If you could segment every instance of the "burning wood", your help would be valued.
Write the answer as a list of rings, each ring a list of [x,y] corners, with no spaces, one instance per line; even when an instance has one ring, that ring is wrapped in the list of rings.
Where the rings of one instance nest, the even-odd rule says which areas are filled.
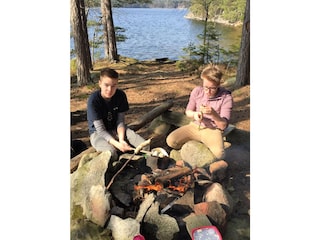
[[[178,167],[180,168],[175,167],[175,168],[168,169],[164,171],[162,171],[161,176],[155,178],[154,183],[155,184],[152,184],[153,180],[149,179],[145,175],[141,177],[142,181],[139,183],[142,185],[135,185],[134,188],[135,191],[138,191],[142,189],[148,192],[153,191],[159,192],[165,189],[166,188],[170,190],[179,192],[180,193],[185,193],[191,186],[193,182],[192,180],[192,176],[191,175],[192,171],[191,169],[186,167],[182,168]],[[154,176],[150,176],[151,179]]]
[[[162,185],[158,183],[154,184],[156,185],[150,185],[144,186],[136,185],[134,186],[134,190],[137,191],[141,189],[144,189],[149,192],[151,191],[155,191],[159,192],[160,191],[163,189],[163,185]]]

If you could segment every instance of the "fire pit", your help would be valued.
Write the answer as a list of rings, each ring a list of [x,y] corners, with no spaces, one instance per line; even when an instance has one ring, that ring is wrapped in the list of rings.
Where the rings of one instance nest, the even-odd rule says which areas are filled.
[[[133,161],[132,159],[128,164],[116,178],[110,188],[111,193],[115,202],[115,206],[111,208],[110,213],[124,219],[130,217],[135,218],[138,212],[140,205],[150,193],[155,195],[155,201],[159,206],[159,214],[166,214],[176,219],[180,231],[176,233],[175,239],[191,239],[184,218],[189,215],[201,210],[195,210],[195,205],[204,201],[208,189],[214,182],[210,181],[210,176],[208,171],[202,168],[192,169],[188,167],[184,167],[176,166],[174,160],[166,156],[162,157],[147,156],[143,155],[137,155]],[[150,225],[146,224],[141,224],[141,233],[148,239],[157,239],[151,233],[155,231],[150,231]],[[123,163],[130,159],[130,154],[126,154],[121,157],[118,168],[115,168],[113,172],[107,171],[106,176],[111,177]],[[223,226],[218,223],[224,223],[225,219],[218,221],[209,218],[212,225],[215,225],[222,230]],[[162,166],[162,169],[154,167]],[[108,182],[108,177],[106,177],[106,182]],[[226,214],[222,216],[225,218]]]

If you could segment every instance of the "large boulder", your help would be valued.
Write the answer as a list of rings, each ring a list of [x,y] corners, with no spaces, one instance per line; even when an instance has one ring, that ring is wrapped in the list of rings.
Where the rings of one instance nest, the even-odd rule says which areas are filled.
[[[80,161],[79,166],[77,170],[71,174],[71,223],[76,223],[77,221],[72,218],[77,218],[74,213],[75,207],[80,206],[82,210],[82,213],[87,219],[100,226],[104,226],[108,216],[108,212],[110,209],[111,194],[109,192],[105,192],[105,183],[104,176],[108,166],[111,155],[110,151],[106,151],[99,154],[92,154],[84,155]]]

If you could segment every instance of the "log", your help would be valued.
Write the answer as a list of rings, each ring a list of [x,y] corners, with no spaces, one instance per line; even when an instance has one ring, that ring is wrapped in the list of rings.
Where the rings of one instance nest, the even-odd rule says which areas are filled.
[[[180,177],[186,175],[191,174],[193,170],[188,167],[177,167],[175,168],[171,168],[165,171],[167,172],[170,171],[166,175],[158,177],[154,181],[163,185],[169,182],[170,182],[171,179]]]
[[[187,117],[184,113],[168,111],[166,112],[165,112],[161,115],[160,120],[175,126],[178,127],[180,127],[189,124],[192,120],[192,119]]]
[[[169,109],[173,106],[173,102],[174,101],[170,100],[166,102],[157,107],[156,107],[149,112],[144,115],[139,119],[135,121],[132,123],[128,124],[128,127],[133,130],[136,131],[138,130],[154,119],[159,116],[163,113]]]

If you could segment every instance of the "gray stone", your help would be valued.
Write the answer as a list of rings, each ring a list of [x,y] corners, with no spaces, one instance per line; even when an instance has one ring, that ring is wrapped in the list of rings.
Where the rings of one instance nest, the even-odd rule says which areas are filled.
[[[228,163],[227,162],[223,160],[220,160],[210,164],[209,169],[210,174],[211,172],[211,180],[214,181],[219,181],[223,180],[226,176],[226,172],[228,167]]]
[[[136,217],[136,220],[140,223],[142,222],[143,218],[145,215],[147,211],[151,205],[154,201],[155,199],[155,195],[151,193],[152,194],[148,194],[145,198],[144,201],[140,204],[138,213]]]
[[[181,151],[181,155],[182,159],[186,162],[193,168],[206,166],[214,162],[215,157],[212,153],[204,144],[194,140],[192,140],[187,142],[182,146]]]
[[[77,205],[81,206],[83,212],[82,213],[85,217],[100,226],[104,226],[108,216],[108,212],[110,209],[111,194],[109,192],[105,192],[105,188],[104,175],[107,169],[108,165],[111,155],[109,151],[105,151],[90,159],[84,157],[85,161],[76,171],[71,174],[71,216],[74,216],[73,211],[75,206]]]
[[[197,215],[193,213],[191,213],[191,214],[184,218],[184,220],[186,223],[186,228],[191,238],[192,234],[192,230],[199,227],[204,226],[208,226],[212,225],[207,216],[203,214],[199,214]]]
[[[148,126],[148,131],[152,132],[156,135],[164,135],[168,134],[169,131],[171,127],[171,124],[169,124],[161,120],[159,115],[159,117],[156,118],[151,122],[149,128]]]
[[[205,202],[209,202],[216,201],[223,206],[227,214],[231,214],[233,210],[233,205],[234,205],[232,197],[230,195],[224,188],[221,184],[217,183],[214,183],[209,186],[204,194],[203,201]]]
[[[159,202],[154,202],[149,209],[146,214],[143,222],[143,226],[145,234],[146,239],[152,239],[169,240],[174,239],[174,234],[178,233],[179,231],[179,227],[177,223],[176,219],[166,214],[163,214],[159,215]]]
[[[209,217],[209,219],[213,221],[217,227],[221,229],[224,228],[227,221],[227,214],[221,204],[220,204],[216,201],[211,201],[209,202],[203,202],[196,204],[195,204],[194,208],[195,214],[199,215],[203,214]]]
[[[170,158],[175,159],[173,160],[178,161],[182,160],[182,158],[181,154],[179,150],[172,149],[170,152]]]
[[[133,239],[136,235],[140,234],[140,223],[135,219],[129,218],[123,219],[117,216],[113,215],[111,215],[110,220],[107,227],[109,229],[112,231],[112,236],[114,240],[126,240]]]

